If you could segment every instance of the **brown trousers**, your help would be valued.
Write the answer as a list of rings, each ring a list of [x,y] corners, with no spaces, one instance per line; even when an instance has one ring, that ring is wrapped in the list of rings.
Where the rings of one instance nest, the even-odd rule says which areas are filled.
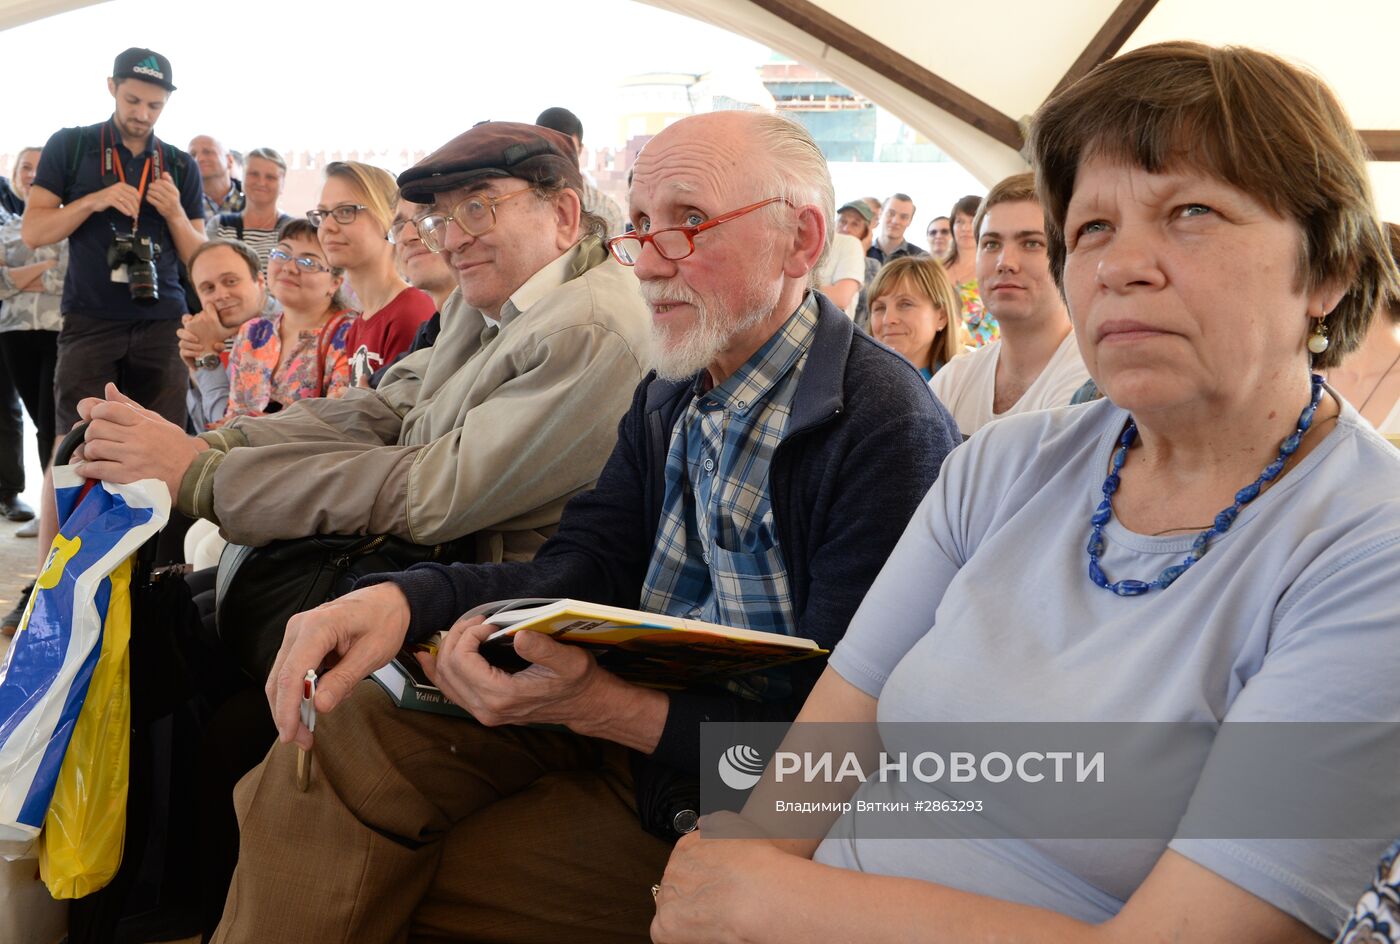
[[[397,708],[372,681],[365,681],[337,710],[318,719],[311,786],[305,794],[296,788],[296,746],[278,744],[234,791],[241,833],[239,862],[215,944],[298,942],[361,944],[414,941],[463,941],[500,944],[646,941],[654,907],[649,887],[660,880],[671,846],[639,828],[627,752],[617,745],[560,731],[529,728],[486,728],[473,722]]]

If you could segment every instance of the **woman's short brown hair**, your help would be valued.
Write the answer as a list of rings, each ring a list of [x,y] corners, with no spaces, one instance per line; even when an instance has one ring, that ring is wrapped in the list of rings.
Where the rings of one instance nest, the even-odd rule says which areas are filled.
[[[874,302],[884,295],[893,293],[905,284],[912,292],[923,296],[947,316],[947,324],[936,333],[931,347],[929,364],[915,364],[919,368],[926,367],[935,370],[944,365],[961,351],[960,330],[962,315],[960,298],[942,264],[931,256],[900,256],[881,267],[867,290],[867,305],[873,308]]]
[[[1309,291],[1332,282],[1348,290],[1327,319],[1332,344],[1313,361],[1316,368],[1331,368],[1360,342],[1380,301],[1397,287],[1397,274],[1376,214],[1362,144],[1336,97],[1318,77],[1273,55],[1243,47],[1212,47],[1182,40],[1146,46],[1105,63],[1043,105],[1032,120],[1030,142],[1047,229],[1050,268],[1058,282],[1062,278],[1066,252],[1063,228],[1079,165],[1094,156],[1121,161],[1154,173],[1190,167],[1223,181],[1254,197],[1282,218],[1296,221],[1304,233],[1296,287]]]

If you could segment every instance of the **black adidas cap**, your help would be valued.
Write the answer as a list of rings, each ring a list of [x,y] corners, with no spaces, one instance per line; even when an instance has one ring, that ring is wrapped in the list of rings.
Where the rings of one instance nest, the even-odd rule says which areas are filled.
[[[171,79],[171,66],[167,58],[149,49],[132,47],[124,51],[117,56],[114,63],[112,78],[118,81],[129,78],[145,81],[161,86],[173,92],[176,88]]]

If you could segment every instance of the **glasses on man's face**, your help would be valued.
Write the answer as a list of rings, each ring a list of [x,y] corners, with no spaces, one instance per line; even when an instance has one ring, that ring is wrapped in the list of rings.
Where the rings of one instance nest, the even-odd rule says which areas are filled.
[[[927,231],[928,238],[951,237],[952,233],[951,229],[947,228],[932,228]]]
[[[303,272],[310,273],[329,272],[331,268],[313,256],[305,255],[294,256],[289,252],[280,248],[275,248],[269,254],[269,259],[281,263],[293,262]]]
[[[607,242],[608,247],[617,261],[626,266],[636,266],[645,247],[649,242],[663,258],[674,262],[690,256],[695,250],[694,239],[699,233],[777,202],[794,205],[783,197],[773,197],[723,214],[696,226],[677,227],[648,232],[634,232],[611,238]]]
[[[501,195],[473,194],[462,200],[446,214],[430,213],[413,221],[426,248],[435,253],[441,253],[446,245],[448,224],[454,222],[466,234],[474,238],[485,235],[497,225],[497,205],[522,194],[532,192],[534,188],[528,187]]]
[[[349,225],[353,223],[360,211],[370,209],[366,206],[357,204],[343,204],[327,210],[311,210],[306,213],[307,220],[315,227],[319,229],[328,218],[342,225]]]
[[[412,219],[396,219],[392,224],[388,233],[388,241],[394,245],[401,245],[415,238],[422,238],[416,221]]]

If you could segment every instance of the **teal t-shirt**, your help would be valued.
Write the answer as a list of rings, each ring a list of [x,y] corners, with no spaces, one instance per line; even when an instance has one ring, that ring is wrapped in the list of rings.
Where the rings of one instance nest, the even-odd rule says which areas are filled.
[[[1335,427],[1297,466],[1243,510],[1229,533],[1214,540],[1204,557],[1166,590],[1123,599],[1098,587],[1086,576],[1089,524],[1126,413],[1108,401],[1008,417],[985,428],[952,453],[830,660],[842,678],[879,700],[879,720],[888,721],[1400,721],[1400,455],[1346,404]],[[817,851],[817,861],[863,871],[912,877],[1100,922],[1116,914],[1169,846],[1165,840],[861,839],[858,819],[841,820]],[[1329,936],[1335,935],[1386,844],[1380,840],[1177,840],[1169,847]],[[1104,569],[1110,579],[1151,579],[1188,553],[1195,531],[1159,537],[1131,533],[1114,519],[1105,530]],[[889,785],[868,784],[861,790],[873,796]],[[1400,782],[1388,786],[1400,805]]]

